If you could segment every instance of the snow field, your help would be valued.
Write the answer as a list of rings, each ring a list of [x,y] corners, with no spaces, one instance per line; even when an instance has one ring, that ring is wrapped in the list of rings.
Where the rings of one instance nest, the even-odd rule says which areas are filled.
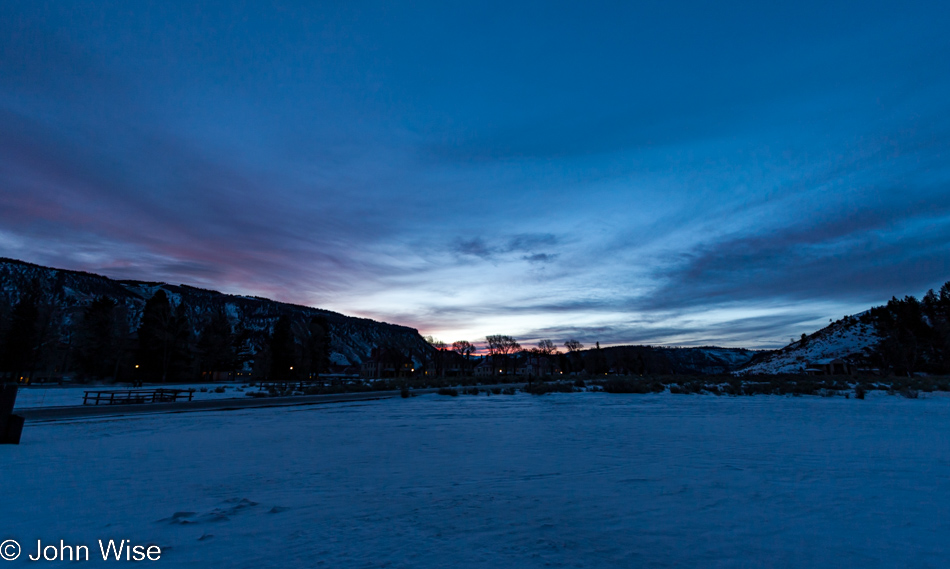
[[[0,447],[0,540],[11,538],[35,546],[35,541],[95,544],[96,539],[124,538],[162,546],[164,567],[802,567],[944,567],[950,551],[950,399],[775,397],[732,397],[579,393],[542,396],[419,397],[353,404],[132,417],[27,425],[20,447]]]

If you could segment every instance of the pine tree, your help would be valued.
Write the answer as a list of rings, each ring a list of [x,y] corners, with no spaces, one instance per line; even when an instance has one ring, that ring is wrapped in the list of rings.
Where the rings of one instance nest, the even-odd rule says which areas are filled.
[[[296,344],[292,328],[292,323],[290,317],[286,315],[281,315],[275,325],[270,340],[271,365],[270,374],[270,379],[277,381],[288,381],[295,378],[295,368],[299,368],[296,359]]]
[[[238,345],[237,338],[233,331],[229,320],[223,309],[219,306],[212,313],[210,318],[202,329],[197,344],[197,349],[199,356],[199,368],[201,373],[232,372],[236,370],[239,364],[237,351]]]
[[[163,290],[159,290],[145,304],[141,324],[138,330],[137,370],[138,380],[159,381],[163,382],[185,379],[189,374],[191,362],[191,334],[185,304],[181,303],[173,312],[167,296]]]
[[[10,325],[3,343],[3,367],[14,381],[19,381],[20,377],[31,376],[37,360],[39,337],[38,325],[39,319],[39,300],[42,290],[38,279],[33,279],[30,285],[22,295],[12,311]]]
[[[167,296],[163,290],[158,290],[152,297],[148,299],[143,310],[142,320],[137,333],[139,346],[137,351],[136,368],[137,380],[160,381],[167,381],[168,360],[173,339],[172,322],[173,317]]]
[[[329,371],[331,344],[330,329],[329,324],[325,317],[321,316],[313,316],[310,321],[308,328],[309,335],[307,349],[310,361],[309,372],[318,375]]]
[[[606,373],[608,369],[606,359],[598,342],[596,342],[596,346],[594,350],[589,350],[586,358],[585,359],[585,371],[591,375],[601,375]]]
[[[114,378],[117,372],[120,354],[121,332],[119,326],[116,301],[107,297],[98,297],[83,309],[83,314],[76,327],[75,336],[78,366],[83,376],[99,379]]]
[[[172,348],[169,355],[168,366],[168,380],[182,380],[193,379],[194,375],[195,346],[192,337],[192,331],[188,316],[187,307],[183,301],[178,304],[175,310],[172,322]]]

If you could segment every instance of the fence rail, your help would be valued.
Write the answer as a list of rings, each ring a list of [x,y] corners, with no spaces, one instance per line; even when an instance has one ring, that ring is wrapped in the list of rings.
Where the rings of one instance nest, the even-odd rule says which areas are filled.
[[[192,390],[166,389],[161,388],[157,389],[129,390],[84,391],[83,405],[96,405],[139,404],[184,401],[191,401],[194,393]]]
[[[275,390],[280,391],[293,390],[302,391],[308,388],[316,386],[321,386],[327,380],[324,378],[292,381],[263,381],[258,384],[261,391]]]

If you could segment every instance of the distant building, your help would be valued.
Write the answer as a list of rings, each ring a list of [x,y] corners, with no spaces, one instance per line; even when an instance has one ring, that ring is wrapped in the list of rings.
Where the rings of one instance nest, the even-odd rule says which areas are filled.
[[[237,373],[233,371],[206,371],[201,373],[202,381],[217,382],[230,382],[235,380]]]
[[[491,358],[485,357],[476,365],[473,372],[476,377],[485,377],[493,375],[493,367],[491,362]]]
[[[560,373],[560,369],[557,365],[552,356],[527,353],[522,363],[517,369],[516,373],[519,375],[524,375],[536,377],[555,375]]]
[[[368,360],[361,363],[360,368],[360,377],[365,378],[374,378],[378,377],[379,371],[379,366],[378,362],[372,360]]]
[[[414,374],[415,368],[413,361],[399,350],[391,348],[373,348],[369,359],[363,362],[360,367],[359,373],[362,378],[375,379],[403,377],[408,377]]]

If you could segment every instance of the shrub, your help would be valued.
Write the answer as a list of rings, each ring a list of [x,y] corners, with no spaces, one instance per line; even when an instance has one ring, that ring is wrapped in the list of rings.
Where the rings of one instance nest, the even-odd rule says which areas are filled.
[[[612,378],[603,383],[603,390],[609,393],[630,393],[641,394],[661,392],[664,390],[662,383],[653,380],[630,378]]]
[[[439,389],[437,393],[440,395],[446,395],[454,397],[458,396],[459,392],[453,388],[444,387]]]

